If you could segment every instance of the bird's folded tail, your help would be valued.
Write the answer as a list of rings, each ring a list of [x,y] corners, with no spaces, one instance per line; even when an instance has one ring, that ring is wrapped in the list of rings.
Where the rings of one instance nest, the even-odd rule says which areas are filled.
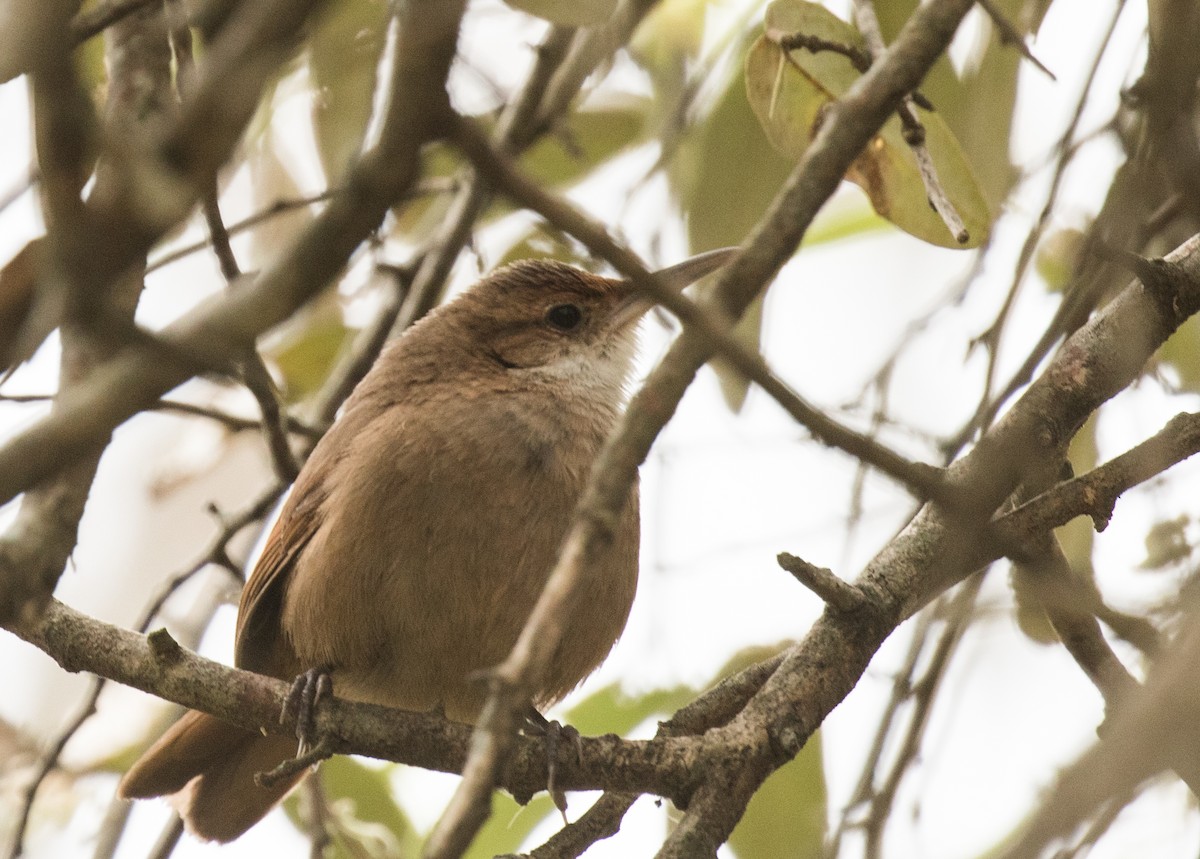
[[[295,754],[296,740],[283,736],[266,736],[245,730],[203,713],[190,710],[157,741],[128,771],[118,787],[119,796],[131,799],[170,795],[190,832],[203,839],[225,842],[235,839],[260,820],[305,775],[304,771],[269,788],[260,787],[253,779],[257,773],[269,771]]]

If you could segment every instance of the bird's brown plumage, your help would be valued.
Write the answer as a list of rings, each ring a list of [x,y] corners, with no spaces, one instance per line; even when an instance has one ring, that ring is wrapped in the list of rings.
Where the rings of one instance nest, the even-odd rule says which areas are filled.
[[[235,664],[287,680],[312,667],[328,670],[340,697],[416,710],[439,707],[453,720],[472,722],[484,703],[485,689],[471,677],[507,657],[544,586],[597,452],[618,419],[634,349],[635,322],[644,307],[626,283],[598,277],[557,263],[532,261],[500,270],[413,327],[383,354],[303,468],[240,599]],[[173,794],[191,831],[204,838],[230,841],[255,824],[293,785],[260,788],[252,777],[291,756],[295,740],[248,732],[201,713],[189,712],[128,771],[119,789],[127,798]],[[639,520],[635,485],[593,575],[585,582],[566,624],[568,630],[534,704],[550,704],[572,689],[605,658],[626,622],[636,586]],[[688,282],[715,268],[721,259],[677,267]]]

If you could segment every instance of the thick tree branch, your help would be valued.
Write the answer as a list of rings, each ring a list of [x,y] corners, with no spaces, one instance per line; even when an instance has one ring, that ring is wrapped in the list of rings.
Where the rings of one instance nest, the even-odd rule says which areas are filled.
[[[612,525],[652,441],[667,422],[697,371],[714,352],[708,340],[683,334],[631,402],[616,435],[603,447],[553,573],[512,654],[498,670],[496,683],[477,727],[475,746],[461,785],[435,832],[436,846],[430,856],[448,856],[472,837],[483,818],[486,799],[507,756],[526,703],[565,632],[563,620],[599,548],[610,538]],[[714,291],[714,306],[736,319],[794,251],[815,214],[834,191],[852,161],[945,48],[972,4],[969,0],[935,0],[920,7],[884,57],[869,70],[841,100],[832,105],[812,145],[750,237],[743,251],[719,276]],[[718,798],[725,808],[737,807],[737,819],[753,789],[726,791]],[[741,763],[749,765],[762,751],[748,750]],[[709,803],[701,803],[698,816],[707,818]],[[800,746],[793,743],[785,746],[793,756]],[[742,750],[746,743],[739,741],[727,744]],[[669,854],[676,849],[671,840],[664,849]],[[749,780],[740,778],[740,787],[749,788]],[[788,711],[794,698],[778,708]],[[708,848],[714,853],[723,836]],[[764,778],[770,769],[754,770]]]
[[[280,724],[279,715],[290,688],[289,683],[216,663],[182,648],[162,629],[145,636],[107,624],[52,600],[40,618],[27,619],[9,627],[10,631],[46,652],[68,671],[88,671],[190,708],[202,710],[244,728],[288,735],[294,731],[293,719]],[[434,714],[413,713],[333,698],[322,703],[316,717],[317,733],[326,739],[330,752],[360,754],[446,772],[459,772],[465,759],[472,729]],[[601,789],[662,795],[684,804],[696,782],[699,738],[682,736],[684,730],[673,725],[670,731],[654,741],[627,741],[614,736],[582,738],[583,764],[576,760],[573,749],[563,749],[559,757],[558,783],[567,790]],[[744,701],[773,663],[766,663],[727,681],[680,712],[681,725],[699,729],[719,723],[737,700]],[[519,798],[526,799],[546,787],[545,743],[536,736],[517,740],[517,751],[502,773],[501,784]]]
[[[1043,374],[968,455],[949,469],[948,481],[965,491],[969,488],[980,515],[999,504],[1029,475],[1056,468],[1071,436],[1100,404],[1134,380],[1151,354],[1200,303],[1200,237],[1193,237],[1168,257],[1181,273],[1172,296],[1135,282],[1069,339]],[[947,511],[930,504],[866,569],[856,585],[872,599],[871,610],[855,613],[852,623],[836,613],[826,612],[741,715],[721,731],[730,746],[766,731],[775,752],[763,764],[773,766],[795,754],[827,714],[856,683],[877,647],[894,628],[931,598],[987,561],[978,550],[978,529],[965,527],[972,511]],[[818,672],[813,666],[835,666]]]
[[[378,226],[392,201],[400,198],[416,179],[420,146],[437,134],[446,99],[444,83],[455,44],[462,4],[429,0],[405,4],[393,74],[392,100],[386,108],[378,145],[365,154],[350,174],[345,193],[332,200],[294,245],[251,282],[235,284],[223,296],[200,307],[162,332],[164,342],[190,353],[217,358],[245,350],[256,336],[281,321],[326,285],[337,273],[365,237]],[[188,378],[193,368],[138,350],[129,350],[96,369],[85,383],[64,393],[54,413],[15,435],[0,451],[0,503],[102,445],[112,429]],[[18,612],[28,595],[0,594],[0,620]],[[99,230],[92,243],[108,231]],[[196,89],[205,87],[203,76]]]
[[[1127,793],[1152,776],[1184,761],[1194,772],[1199,762],[1196,727],[1200,709],[1200,686],[1195,679],[1195,667],[1200,657],[1200,627],[1194,605],[1180,634],[1164,658],[1155,666],[1146,682],[1106,724],[1102,739],[1062,773],[1046,799],[1026,824],[1024,832],[999,855],[1005,859],[1042,855],[1042,847],[1054,838],[1069,833],[1110,798]]]

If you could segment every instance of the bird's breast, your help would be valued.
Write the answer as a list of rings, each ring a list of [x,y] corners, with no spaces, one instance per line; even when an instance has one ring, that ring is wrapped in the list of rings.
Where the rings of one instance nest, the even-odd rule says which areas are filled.
[[[336,691],[349,697],[413,709],[443,705],[452,718],[472,720],[485,691],[469,677],[502,661],[513,646],[551,571],[604,433],[598,427],[569,427],[563,409],[531,409],[517,397],[498,397],[465,407],[418,410],[399,408],[383,414],[346,443],[351,445],[325,506],[323,525],[299,560],[285,596],[282,624],[303,663],[333,667]],[[571,630],[544,689],[544,699],[560,697],[601,662],[624,626],[636,583],[638,530],[635,493],[569,622]]]

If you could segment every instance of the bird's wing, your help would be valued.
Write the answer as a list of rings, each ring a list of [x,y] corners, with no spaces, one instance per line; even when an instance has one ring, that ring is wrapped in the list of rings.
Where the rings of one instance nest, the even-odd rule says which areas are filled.
[[[236,632],[235,665],[258,672],[280,676],[295,673],[294,658],[281,633],[280,614],[285,590],[296,561],[318,529],[322,520],[320,509],[325,495],[314,481],[305,479],[314,470],[307,470],[294,485],[291,496],[271,531],[263,551],[241,594]]]

